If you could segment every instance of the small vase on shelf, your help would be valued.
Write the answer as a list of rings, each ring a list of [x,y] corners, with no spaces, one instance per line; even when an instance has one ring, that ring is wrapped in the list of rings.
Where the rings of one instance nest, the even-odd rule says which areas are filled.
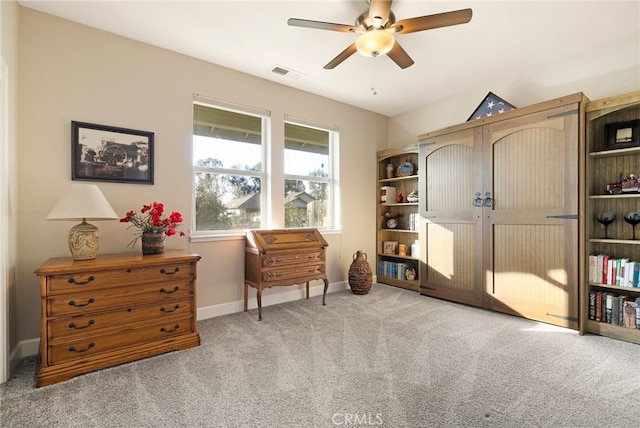
[[[386,178],[389,179],[393,178],[394,172],[394,168],[393,164],[389,163],[386,167]]]
[[[144,233],[141,235],[142,249],[142,254],[144,255],[163,254],[165,251],[165,240],[166,236],[164,232],[150,232],[148,233]]]
[[[414,258],[419,258],[419,251],[420,247],[419,244],[419,240],[416,239],[411,245],[411,256]]]

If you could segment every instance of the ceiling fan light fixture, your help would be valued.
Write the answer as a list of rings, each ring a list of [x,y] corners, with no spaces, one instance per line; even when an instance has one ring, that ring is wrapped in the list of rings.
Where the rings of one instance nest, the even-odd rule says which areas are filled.
[[[393,47],[395,42],[395,39],[393,35],[386,31],[381,29],[376,29],[374,30],[368,31],[359,36],[355,43],[358,52],[365,56],[370,56],[374,57],[387,54]]]

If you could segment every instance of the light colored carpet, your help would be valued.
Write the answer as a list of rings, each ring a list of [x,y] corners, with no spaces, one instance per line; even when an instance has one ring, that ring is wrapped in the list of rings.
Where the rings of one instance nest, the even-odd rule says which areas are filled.
[[[45,388],[34,389],[35,357],[27,358],[10,381],[1,386],[1,427],[320,427],[351,426],[422,427],[571,427],[636,426],[640,417],[640,346],[599,336],[580,336],[574,331],[434,299],[389,286],[375,284],[369,294],[357,297],[348,290],[327,295],[327,306],[321,306],[321,297],[262,308],[264,320],[258,323],[256,310],[200,321],[201,347],[172,353],[80,376]]]

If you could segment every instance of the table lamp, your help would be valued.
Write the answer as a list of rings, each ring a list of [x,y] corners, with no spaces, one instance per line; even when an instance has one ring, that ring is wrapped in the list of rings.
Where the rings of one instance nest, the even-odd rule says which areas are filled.
[[[119,218],[114,211],[96,184],[73,184],[49,214],[46,218],[50,220],[81,220],[83,222],[71,228],[68,235],[68,245],[74,260],[89,260],[95,258],[99,249],[100,237],[99,229],[94,225],[87,223],[86,219],[93,220],[107,220]]]

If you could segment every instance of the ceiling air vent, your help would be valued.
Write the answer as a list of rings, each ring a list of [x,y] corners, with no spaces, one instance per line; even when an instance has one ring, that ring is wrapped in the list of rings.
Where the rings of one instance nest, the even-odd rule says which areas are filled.
[[[271,72],[277,74],[281,76],[285,76],[294,80],[298,80],[299,78],[303,76],[303,74],[299,72],[278,65],[274,65],[271,69]]]

